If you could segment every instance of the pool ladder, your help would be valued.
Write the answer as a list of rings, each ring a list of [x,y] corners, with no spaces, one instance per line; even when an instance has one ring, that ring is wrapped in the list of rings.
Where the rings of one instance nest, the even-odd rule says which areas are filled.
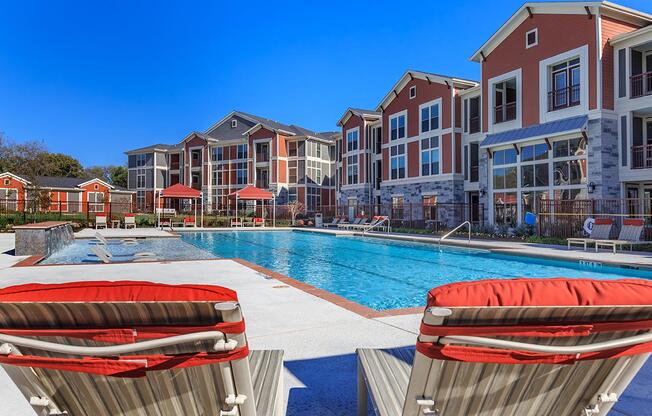
[[[457,226],[453,229],[440,238],[438,242],[439,249],[441,249],[441,242],[447,238],[459,229],[465,226],[465,225],[468,226],[468,242],[470,245],[471,239],[471,225],[470,221],[465,221]]]

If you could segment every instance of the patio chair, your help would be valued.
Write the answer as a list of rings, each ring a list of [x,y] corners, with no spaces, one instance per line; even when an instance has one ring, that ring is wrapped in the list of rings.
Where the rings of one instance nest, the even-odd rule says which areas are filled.
[[[334,227],[337,227],[338,224],[342,219],[338,217],[334,217],[332,221],[330,223],[326,223],[322,225],[326,228]]]
[[[365,229],[368,231],[380,230],[381,231],[390,231],[389,218],[390,217],[384,216],[379,216],[375,217],[376,218],[376,222],[372,224],[369,224]]]
[[[610,247],[613,249],[613,253],[616,254],[617,248],[625,245],[629,245],[631,251],[634,245],[646,244],[650,244],[650,242],[640,240],[645,224],[644,219],[624,219],[622,228],[621,228],[618,239],[614,240],[598,240],[594,241],[595,245],[595,250],[597,253],[600,247]]]
[[[121,281],[115,282],[99,281],[56,284],[28,284],[0,289],[0,339],[3,343],[0,363],[37,414],[87,416],[110,415],[203,415],[278,416],[283,415],[282,350],[249,351],[242,312],[235,292],[224,287],[204,285],[169,285],[147,282]]]
[[[567,249],[570,250],[572,244],[583,245],[584,251],[587,251],[587,244],[593,243],[597,240],[605,240],[609,238],[613,224],[613,220],[605,218],[597,218],[594,222],[590,237],[591,238],[567,238]]]
[[[605,416],[646,361],[652,349],[652,281],[640,279],[608,280],[576,279],[500,279],[443,285],[430,291],[415,349],[405,348],[383,350],[358,349],[358,415],[367,415],[367,394],[370,394],[376,415],[383,416],[451,415],[460,416],[496,415],[507,416],[535,415],[540,416]]]
[[[370,223],[366,217],[365,217],[357,224],[352,224],[347,227],[347,229],[358,230],[363,230],[370,226],[371,225],[375,224],[376,220],[376,217],[373,217],[371,222]]]
[[[362,217],[357,217],[350,223],[346,222],[338,224],[338,228],[347,229],[350,227],[350,226],[359,224],[363,219]]]
[[[265,227],[265,222],[264,218],[260,217],[254,217],[253,220],[253,227]]]
[[[243,225],[243,223],[241,219],[239,218],[231,218],[230,222],[230,226],[233,227],[242,227]]]
[[[106,264],[110,263],[114,261],[126,261],[129,259],[134,262],[145,261],[154,261],[158,260],[156,254],[151,252],[139,252],[127,255],[114,255],[102,246],[97,245],[92,247],[91,248],[91,253],[96,256],[97,256],[99,260]],[[114,260],[117,258],[119,260]]]
[[[137,239],[133,238],[125,238],[111,241],[97,231],[94,236],[95,240],[93,240],[96,244],[100,244],[105,246],[114,245],[137,245],[138,243]]]
[[[107,216],[105,215],[96,215],[95,218],[95,229],[99,229],[102,228],[106,229],[108,228],[107,223]]]
[[[196,221],[195,217],[184,217],[183,222],[184,229],[186,227],[196,227]]]
[[[135,214],[125,214],[124,221],[124,228],[127,229],[131,228],[136,229],[137,227],[135,220]]]

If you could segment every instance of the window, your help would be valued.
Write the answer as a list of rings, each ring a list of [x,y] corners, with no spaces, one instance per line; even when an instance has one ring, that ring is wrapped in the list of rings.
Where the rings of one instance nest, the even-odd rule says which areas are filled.
[[[497,225],[515,226],[517,222],[517,214],[518,210],[517,199],[517,192],[499,192],[494,194],[494,220]]]
[[[526,213],[529,212],[535,213],[538,212],[542,205],[542,200],[548,198],[547,191],[531,191],[529,192],[523,192],[521,198],[521,208],[522,213],[521,217],[524,218]]]
[[[470,182],[479,182],[479,143],[475,142],[470,144],[469,149],[470,156],[469,154],[468,165],[469,170],[468,177]]]
[[[476,133],[480,131],[480,97],[472,97],[474,98],[464,99],[464,132],[471,134]]]
[[[288,202],[293,202],[297,200],[297,187],[295,186],[290,186],[288,189]]]
[[[511,78],[511,79],[499,82],[494,85],[494,123],[499,123],[514,120],[516,119],[516,78]]]
[[[358,149],[359,133],[358,129],[354,129],[347,132],[347,151],[350,152]]]
[[[421,108],[421,133],[439,129],[439,104],[437,103],[435,104],[427,105]]]
[[[412,99],[416,97],[416,86],[411,86],[409,90],[409,98]]]
[[[212,149],[212,161],[220,161],[224,160],[224,148],[222,147],[217,147]]]
[[[296,184],[297,182],[297,162],[295,161],[289,161],[288,164],[288,182],[291,184]]]
[[[293,141],[294,142],[288,142],[288,157],[296,157],[298,153],[297,152],[297,142]]]
[[[240,144],[238,145],[237,146],[237,159],[246,159],[248,156],[248,145],[246,144]]]
[[[538,31],[536,28],[532,30],[527,32],[525,36],[526,44],[526,49],[536,46],[538,43]]]
[[[406,115],[400,115],[396,116],[390,118],[390,140],[396,140],[401,139],[406,137]]]
[[[321,205],[321,195],[320,188],[308,186],[306,189],[307,195],[307,211],[316,211],[320,209]]]
[[[548,110],[553,111],[564,108],[575,106],[580,104],[580,81],[581,77],[580,66],[580,58],[575,58],[555,65],[551,67],[550,83],[551,87],[548,96]]]
[[[104,194],[101,192],[88,192],[88,212],[104,212]]]
[[[586,183],[587,179],[586,148],[586,141],[582,138],[557,141],[553,143],[553,158],[563,160],[555,160],[553,164],[554,186],[580,185]]]
[[[406,174],[406,166],[405,147],[404,143],[399,145],[393,146],[390,147],[390,157],[391,175],[390,177],[392,180],[405,178]]]
[[[237,126],[237,119],[232,119],[231,122],[231,128],[236,128]]]
[[[310,160],[306,160],[306,174],[307,178],[317,185],[321,185],[322,179],[321,162]]]
[[[4,188],[6,189],[0,189],[0,209],[4,211],[16,211],[18,207],[18,195],[16,189],[10,189]]]
[[[142,167],[146,166],[146,154],[140,154],[136,155],[136,167]]]
[[[436,136],[431,138],[426,138],[421,140],[421,175],[424,176],[439,174],[439,137]]]
[[[396,196],[392,196],[392,213],[391,217],[396,219],[400,219],[404,218],[404,198],[401,194]]]
[[[4,184],[5,186],[9,186],[11,184],[11,180],[9,179],[4,179]]]
[[[507,149],[494,152],[493,159],[493,189],[512,189],[517,187],[517,165],[516,167],[517,157],[515,149]]]
[[[431,195],[423,195],[422,198],[422,202],[424,213],[424,220],[436,220],[438,216],[437,213],[437,196]]]
[[[191,165],[192,167],[196,167],[201,165],[201,152],[200,148],[195,150],[191,150]]]
[[[247,163],[245,162],[241,162],[236,164],[236,172],[237,184],[241,185],[242,184],[246,184],[247,182]]]
[[[138,169],[137,172],[137,182],[136,187],[139,188],[146,188],[146,170],[144,169]]]
[[[540,187],[547,187],[549,184],[549,176],[548,169],[549,165],[548,160],[548,145],[542,142],[541,144],[531,145],[521,147],[521,187],[525,188]],[[537,161],[543,161],[543,163],[530,163]]]
[[[355,155],[347,157],[347,184],[351,185],[352,184],[358,184],[358,155]]]

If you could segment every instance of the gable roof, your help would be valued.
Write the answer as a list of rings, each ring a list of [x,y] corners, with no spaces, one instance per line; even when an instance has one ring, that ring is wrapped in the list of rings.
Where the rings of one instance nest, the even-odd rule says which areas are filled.
[[[165,152],[179,147],[178,143],[175,145],[163,144],[155,144],[123,152],[126,154],[146,152],[151,152],[156,151]]]
[[[26,179],[21,177],[13,174],[10,172],[2,172],[4,173],[0,173],[0,178],[2,178],[9,177],[20,182],[21,182],[26,185],[31,183]]]
[[[451,85],[456,88],[463,89],[474,87],[478,85],[477,81],[470,80],[443,75],[420,71],[411,70],[407,70],[394,86],[389,91],[376,108],[376,111],[383,111],[393,100],[404,87],[414,78],[442,84]]]
[[[37,176],[36,181],[37,185],[44,188],[67,189],[76,189],[91,182],[97,181],[111,189],[115,188],[114,186],[98,178],[76,178],[66,177],[44,176]]]
[[[554,2],[529,2],[525,3],[502,25],[492,35],[470,58],[471,61],[480,62],[483,60],[482,54],[486,59],[493,50],[527,18],[531,15],[542,14],[582,14],[587,15],[587,8],[594,16],[598,11],[622,20],[644,26],[652,22],[652,15],[606,1],[579,1],[572,2],[556,1]]]
[[[343,126],[348,121],[351,116],[355,115],[367,120],[376,120],[380,118],[381,114],[379,111],[362,109],[357,108],[349,107],[342,116],[337,123],[338,126]]]

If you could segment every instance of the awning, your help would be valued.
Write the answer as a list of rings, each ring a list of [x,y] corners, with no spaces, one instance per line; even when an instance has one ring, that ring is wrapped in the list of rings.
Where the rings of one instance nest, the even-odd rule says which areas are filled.
[[[202,193],[198,190],[189,187],[182,184],[178,183],[167,188],[162,191],[160,195],[163,198],[200,198]]]
[[[588,121],[588,115],[582,115],[526,127],[493,134],[487,135],[480,145],[483,148],[516,143],[533,140],[547,138],[564,134],[580,133],[586,129]]]
[[[236,198],[242,200],[273,200],[273,195],[271,192],[260,189],[252,185],[250,185],[240,190],[233,192],[227,196],[231,198]]]

